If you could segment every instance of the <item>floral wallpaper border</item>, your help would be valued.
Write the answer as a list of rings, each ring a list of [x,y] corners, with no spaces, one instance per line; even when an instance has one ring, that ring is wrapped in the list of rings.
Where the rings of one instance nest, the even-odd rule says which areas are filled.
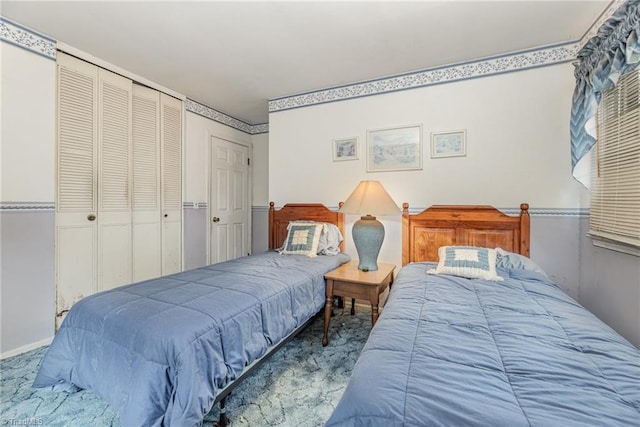
[[[579,48],[579,43],[569,43],[556,46],[523,52],[453,65],[428,69],[416,72],[379,79],[281,98],[269,100],[269,113],[292,109],[307,106],[411,89],[487,76],[573,61]]]
[[[484,59],[428,69],[410,73],[362,82],[279,98],[269,99],[269,113],[320,104],[423,87],[527,69],[574,61],[579,50],[589,39],[596,35],[598,29],[620,6],[625,0],[613,0],[605,10],[578,41],[511,53]]]
[[[4,41],[50,59],[56,60],[57,54],[57,42],[52,39],[5,18],[0,15],[0,40]],[[185,99],[186,110],[252,135],[264,133],[268,133],[268,123],[252,125],[232,117],[205,105],[189,99]]]
[[[252,125],[249,124],[225,114],[211,107],[188,98],[185,101],[185,106],[186,110],[194,113],[209,119],[231,127],[249,134],[254,135],[264,133],[268,133],[268,123]]]
[[[579,41],[525,51],[436,68],[342,86],[269,100],[267,109],[270,113],[319,104],[375,95],[486,76],[561,63],[575,60],[578,51],[597,31],[601,24],[617,10],[624,0],[612,0],[609,6],[598,18]],[[50,38],[0,16],[0,39],[48,58],[56,60],[56,41]],[[185,102],[186,110],[252,135],[269,133],[269,123],[251,125],[208,106],[187,98]]]
[[[56,58],[56,49],[57,45],[56,41],[52,39],[19,25],[0,16],[0,40],[2,40],[40,55],[55,60]]]

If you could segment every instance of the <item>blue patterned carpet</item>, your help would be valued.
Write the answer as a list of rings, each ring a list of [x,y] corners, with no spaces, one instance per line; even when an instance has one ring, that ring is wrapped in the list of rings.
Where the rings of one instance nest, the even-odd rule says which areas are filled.
[[[310,427],[323,425],[338,402],[347,383],[353,367],[370,331],[370,311],[360,308],[355,316],[350,316],[348,310],[334,309],[336,315],[331,321],[329,346],[323,348],[321,344],[323,326],[322,316],[316,318],[311,325],[283,347],[232,392],[227,402],[227,413],[233,426],[261,427],[272,426]],[[47,346],[0,361],[0,425],[61,426],[97,427],[106,426],[120,426],[117,413],[103,400],[90,391],[67,394],[33,389],[31,385]],[[218,404],[205,419],[205,426],[210,426],[218,417]]]

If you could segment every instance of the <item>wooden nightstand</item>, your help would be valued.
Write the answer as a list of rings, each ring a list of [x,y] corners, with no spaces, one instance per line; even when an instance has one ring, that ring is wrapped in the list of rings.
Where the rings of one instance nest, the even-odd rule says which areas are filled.
[[[358,270],[358,261],[351,261],[323,275],[327,281],[326,288],[326,298],[324,318],[324,334],[322,342],[323,346],[328,345],[328,332],[334,296],[350,297],[369,300],[372,308],[372,326],[376,323],[379,313],[379,295],[393,283],[393,274],[396,266],[392,264],[388,264],[378,263],[378,270],[365,272]]]

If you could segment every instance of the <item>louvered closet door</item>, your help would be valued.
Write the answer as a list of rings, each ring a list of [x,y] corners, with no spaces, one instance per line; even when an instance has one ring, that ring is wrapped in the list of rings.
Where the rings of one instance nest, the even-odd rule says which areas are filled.
[[[56,241],[56,329],[59,327],[70,307],[81,298],[96,292],[97,206],[96,184],[97,180],[97,118],[98,68],[61,53],[57,57],[58,68],[57,81],[58,86],[57,115],[57,145]]]
[[[161,94],[161,184],[162,210],[162,275],[171,274],[182,270],[181,232],[182,228],[182,195],[181,191],[182,163],[181,149],[182,133],[182,102],[165,94]]]
[[[99,68],[98,137],[99,156],[98,171],[98,244],[98,290],[106,290],[132,282],[132,199],[131,194],[132,168],[131,120],[132,86],[131,80]]]
[[[133,84],[132,110],[133,176],[133,281],[136,282],[160,276],[162,272],[161,206],[160,189],[160,92],[143,86]]]

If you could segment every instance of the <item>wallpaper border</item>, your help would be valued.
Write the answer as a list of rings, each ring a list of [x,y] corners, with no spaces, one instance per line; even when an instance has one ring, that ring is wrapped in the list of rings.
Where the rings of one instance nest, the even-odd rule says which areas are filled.
[[[4,41],[37,54],[44,57],[54,60],[56,59],[57,51],[56,53],[57,42],[52,39],[0,16],[0,40]]]
[[[53,39],[39,33],[10,20],[4,17],[0,16],[0,40],[1,40],[39,55],[55,61],[57,57],[57,42]],[[252,125],[221,112],[211,107],[188,98],[185,98],[185,105],[186,110],[251,135],[255,135],[264,133],[268,133],[269,129],[268,123],[265,123]]]
[[[577,41],[553,46],[508,54],[472,61],[426,69],[419,71],[382,78],[279,98],[269,100],[269,113],[274,113],[309,106],[401,91],[460,81],[564,63],[574,61],[580,45]]]
[[[272,99],[268,100],[268,112],[273,113],[302,107],[400,91],[512,72],[568,62],[574,60],[579,49],[592,37],[596,34],[598,29],[620,6],[625,0],[612,0],[609,5],[587,30],[579,41],[570,42],[490,57],[472,61],[421,70],[387,77]],[[55,40],[12,21],[0,15],[0,40],[4,41],[55,61],[57,53]],[[269,132],[269,123],[264,123],[252,125],[191,99],[185,98],[186,110],[251,135],[255,135]]]
[[[276,98],[269,99],[269,113],[363,97],[391,93],[404,90],[413,89],[495,75],[559,64],[574,61],[578,52],[589,39],[596,35],[599,28],[624,2],[624,0],[612,0],[608,7],[596,19],[579,40],[508,53],[481,59],[436,67],[339,86]]]
[[[255,135],[264,133],[268,133],[269,129],[268,123],[252,125],[235,118],[206,105],[186,97],[185,102],[185,106],[186,110],[193,113],[241,131],[251,135]]]

